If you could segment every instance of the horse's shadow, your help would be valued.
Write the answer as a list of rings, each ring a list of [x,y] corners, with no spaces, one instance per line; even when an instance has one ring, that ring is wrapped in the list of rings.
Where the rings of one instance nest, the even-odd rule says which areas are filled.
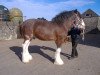
[[[14,52],[19,58],[21,61],[22,59],[22,54],[21,56],[22,51],[22,47],[14,46],[9,48],[11,49],[10,50]]]
[[[39,46],[35,45],[33,46],[29,46],[29,52],[32,53],[38,53],[39,54],[53,63],[54,61],[54,59],[48,55],[49,54],[43,53],[45,52],[40,49],[47,50],[49,50],[55,52],[55,49],[49,47],[43,46]],[[22,51],[22,47],[14,46],[12,47],[10,47],[10,51],[11,49],[14,53],[15,51],[15,54],[20,58],[18,59],[22,60],[22,53],[21,55]],[[69,56],[71,55],[67,54],[61,52],[62,55],[67,57],[67,58],[71,57]]]

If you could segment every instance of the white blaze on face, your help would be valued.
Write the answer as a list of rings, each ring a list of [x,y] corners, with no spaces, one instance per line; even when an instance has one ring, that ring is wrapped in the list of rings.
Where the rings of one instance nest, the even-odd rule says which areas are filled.
[[[82,24],[84,30],[85,28],[85,24],[82,18]]]
[[[80,28],[84,30],[85,28],[85,24],[83,20],[84,19],[81,19],[79,24],[75,25],[79,28]]]
[[[75,26],[84,30],[85,28],[85,24],[82,18],[79,19],[79,17],[77,17],[78,22]]]
[[[85,24],[82,18],[81,23],[81,28],[84,29],[85,29]]]

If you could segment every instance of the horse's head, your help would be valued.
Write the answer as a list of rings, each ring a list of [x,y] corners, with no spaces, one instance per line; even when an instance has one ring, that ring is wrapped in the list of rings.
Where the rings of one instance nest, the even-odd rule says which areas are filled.
[[[72,25],[80,30],[83,37],[82,39],[84,40],[84,36],[85,24],[83,19],[80,13],[80,12],[77,11],[77,9],[73,11],[73,19],[72,17],[73,20]]]
[[[70,28],[74,25],[76,25],[74,26],[78,28],[83,32],[84,32],[85,26],[85,24],[80,13],[76,10],[71,10],[73,11],[64,11],[55,16],[52,20],[52,22],[62,26],[63,24],[65,28],[66,27],[69,28],[70,31]]]
[[[81,29],[85,29],[85,24],[81,15],[80,12],[77,11],[77,9],[73,11],[73,25],[78,28]]]

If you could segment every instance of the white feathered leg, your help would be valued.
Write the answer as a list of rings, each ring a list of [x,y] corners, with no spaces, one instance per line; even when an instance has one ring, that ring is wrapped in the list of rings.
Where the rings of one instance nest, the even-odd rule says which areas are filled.
[[[31,59],[32,61],[32,57],[29,53],[28,49],[30,42],[30,40],[26,40],[24,43],[23,45],[22,43],[23,48],[22,59],[23,62],[26,63],[28,63]]]
[[[29,60],[32,60],[32,57],[29,52],[28,49],[30,42],[29,40],[29,42],[26,47],[27,47],[26,50],[27,48]]]
[[[61,58],[60,56],[61,48],[57,48],[56,52],[55,53],[55,60],[54,64],[59,65],[63,65],[64,63]]]

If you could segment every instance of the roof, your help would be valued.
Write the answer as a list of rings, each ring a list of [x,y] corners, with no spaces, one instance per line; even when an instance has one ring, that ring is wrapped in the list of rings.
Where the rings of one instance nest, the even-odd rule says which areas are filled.
[[[0,10],[2,10],[7,9],[8,10],[6,7],[2,5],[0,5]]]
[[[99,15],[92,10],[90,9],[87,10],[82,14],[85,18],[86,14],[88,14],[93,15],[90,17],[98,17]]]
[[[1,6],[0,4],[0,9],[2,9],[6,7],[2,5]]]
[[[2,5],[0,5],[0,14],[9,14],[9,10],[4,6]]]

